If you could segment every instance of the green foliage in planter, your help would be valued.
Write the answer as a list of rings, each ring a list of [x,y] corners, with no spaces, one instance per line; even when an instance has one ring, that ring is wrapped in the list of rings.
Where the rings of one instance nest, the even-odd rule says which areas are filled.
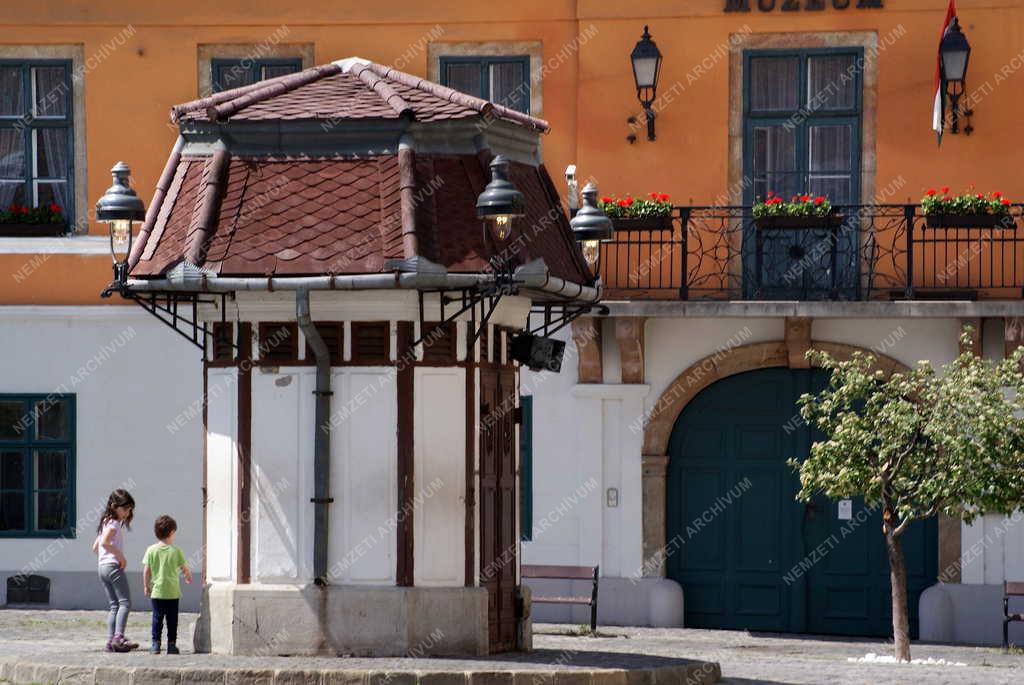
[[[972,192],[967,192],[954,196],[949,194],[949,187],[943,187],[938,190],[930,188],[920,202],[925,215],[1005,215],[1009,213],[1011,202],[998,191],[994,191],[988,194]]]
[[[12,204],[7,210],[0,212],[0,224],[64,224],[66,220],[61,207],[54,203],[50,203],[49,205],[31,208],[23,205]]]
[[[599,199],[598,206],[611,218],[641,218],[671,216],[672,206],[669,194],[651,192],[646,199],[633,198],[630,194],[623,198],[618,198],[614,196],[604,196]]]
[[[832,206],[829,200],[823,196],[813,196],[806,194],[793,197],[789,203],[769,190],[768,196],[764,201],[756,203],[752,208],[753,216],[757,218],[783,216],[802,217],[829,216],[832,212]]]

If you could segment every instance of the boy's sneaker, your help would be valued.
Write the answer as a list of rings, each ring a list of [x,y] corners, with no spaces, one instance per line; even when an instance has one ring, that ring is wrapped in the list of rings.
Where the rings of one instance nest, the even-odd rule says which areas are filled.
[[[169,655],[176,655],[181,654],[175,643],[169,643],[166,652]]]
[[[153,641],[151,647],[150,652],[153,654],[159,654],[161,651],[161,643],[158,641]]]

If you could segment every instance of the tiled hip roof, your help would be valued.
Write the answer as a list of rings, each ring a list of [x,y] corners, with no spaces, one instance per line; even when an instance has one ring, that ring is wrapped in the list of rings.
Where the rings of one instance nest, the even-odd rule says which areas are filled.
[[[410,250],[457,273],[488,271],[490,257],[501,248],[516,265],[543,257],[553,275],[581,284],[590,281],[546,170],[521,163],[512,163],[512,180],[527,198],[528,212],[511,244],[501,247],[485,242],[482,226],[475,213],[475,199],[487,181],[482,159],[475,155],[417,155],[408,159],[414,175],[407,171],[404,192],[398,156],[390,155],[354,157],[314,156],[229,157],[226,153],[209,157],[183,156],[177,163],[161,205],[152,209],[152,229],[141,236],[132,277],[159,277],[183,260],[220,275],[303,275],[380,273],[386,260],[411,257]]]

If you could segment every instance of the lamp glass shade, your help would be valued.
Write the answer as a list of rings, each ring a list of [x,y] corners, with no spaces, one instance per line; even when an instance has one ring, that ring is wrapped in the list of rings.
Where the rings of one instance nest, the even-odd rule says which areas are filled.
[[[111,249],[115,262],[121,262],[126,260],[130,250],[132,241],[132,222],[127,219],[117,219],[109,222],[109,227],[111,239]]]
[[[600,241],[598,240],[587,239],[581,242],[583,257],[587,264],[594,270],[600,255]]]
[[[968,40],[959,26],[959,22],[956,18],[944,35],[940,44],[940,54],[942,70],[942,76],[946,81],[961,82],[965,80],[969,58],[971,50]]]
[[[494,232],[496,239],[503,242],[507,240],[511,232],[514,217],[512,215],[502,214],[491,217]]]
[[[631,59],[636,88],[639,90],[644,89],[656,89],[662,60],[662,56],[656,44],[651,38],[647,26],[645,26],[643,36],[636,44],[631,54]]]

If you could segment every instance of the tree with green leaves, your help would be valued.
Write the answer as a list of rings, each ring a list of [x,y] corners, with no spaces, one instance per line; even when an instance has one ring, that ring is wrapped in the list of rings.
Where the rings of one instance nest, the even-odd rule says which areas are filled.
[[[1024,504],[1024,375],[1021,371],[1024,348],[1019,348],[1010,358],[993,362],[967,351],[937,372],[929,361],[920,361],[913,369],[889,374],[877,368],[874,355],[857,352],[847,360],[838,360],[823,351],[811,350],[807,355],[813,364],[831,371],[830,385],[817,394],[804,394],[799,401],[802,417],[825,434],[826,440],[814,443],[806,460],[788,462],[799,471],[801,486],[798,499],[809,502],[817,492],[836,500],[861,496],[869,506],[879,506],[890,569],[895,659],[910,661],[910,648],[905,563],[901,537],[912,522],[943,514],[969,522],[990,512],[1008,513]],[[971,331],[966,328],[965,344]]]

